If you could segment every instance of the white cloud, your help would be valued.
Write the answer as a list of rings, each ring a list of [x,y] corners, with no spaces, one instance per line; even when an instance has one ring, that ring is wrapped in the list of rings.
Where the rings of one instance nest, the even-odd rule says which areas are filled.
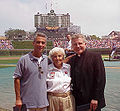
[[[70,13],[71,17],[71,22],[72,22],[77,25],[80,25],[83,33],[88,34],[95,34],[99,36],[100,35],[105,35],[109,34],[112,30],[116,30],[120,31],[120,14],[118,11],[120,10],[119,3],[120,5],[120,0],[0,0],[0,23],[0,35],[4,33],[4,31],[10,28],[18,28],[26,30],[29,30],[34,29],[34,15],[38,12],[42,13],[46,13],[49,12],[50,8],[51,4],[50,6],[51,1],[53,2],[53,8],[57,14],[60,13]],[[48,7],[46,8],[46,2]]]

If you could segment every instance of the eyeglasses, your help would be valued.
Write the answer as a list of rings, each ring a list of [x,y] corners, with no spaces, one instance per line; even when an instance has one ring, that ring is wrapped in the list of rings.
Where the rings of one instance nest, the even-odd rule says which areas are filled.
[[[43,71],[41,66],[40,65],[39,63],[38,65],[38,69],[41,74],[43,74]]]

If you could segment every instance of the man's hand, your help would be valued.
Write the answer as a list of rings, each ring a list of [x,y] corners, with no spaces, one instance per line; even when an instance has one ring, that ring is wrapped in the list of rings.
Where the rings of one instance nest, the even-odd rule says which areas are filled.
[[[20,95],[20,79],[19,78],[15,78],[14,81],[14,85],[16,97],[16,101],[15,105],[20,108],[21,108],[22,104],[22,101]]]
[[[15,103],[17,107],[21,108],[22,104],[22,103],[21,99],[16,100],[16,103]]]
[[[77,54],[73,54],[69,56],[64,59],[63,62],[66,63],[74,56]]]
[[[91,100],[90,107],[90,111],[95,111],[98,105],[98,101],[96,100]]]

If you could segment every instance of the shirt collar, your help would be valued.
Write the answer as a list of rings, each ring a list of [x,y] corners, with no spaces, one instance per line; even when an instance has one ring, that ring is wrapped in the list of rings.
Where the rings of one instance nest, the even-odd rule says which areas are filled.
[[[66,69],[67,67],[65,63],[63,63],[63,65],[61,69],[56,68],[53,63],[51,64],[50,65],[49,69],[51,70],[55,69],[56,70]]]
[[[80,55],[76,54],[77,58],[78,57],[84,56],[87,50],[86,48],[85,51],[83,51]]]
[[[31,61],[37,61],[39,60],[32,55],[32,50],[30,53],[29,51],[29,56]],[[42,55],[41,57],[42,57],[41,61],[42,61],[46,58]]]

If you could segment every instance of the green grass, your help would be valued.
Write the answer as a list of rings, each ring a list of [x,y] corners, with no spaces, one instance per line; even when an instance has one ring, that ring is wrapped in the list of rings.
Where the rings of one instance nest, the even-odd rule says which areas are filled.
[[[18,59],[15,59],[11,60],[0,60],[0,64],[13,64],[18,62]]]
[[[18,59],[13,59],[11,60],[0,60],[0,64],[12,64],[16,64],[18,61]],[[7,66],[2,65],[4,66],[1,65],[0,68],[15,67],[13,66],[8,66],[6,65]],[[102,59],[105,60],[103,59],[110,57],[107,55],[102,55]],[[0,56],[1,58],[4,57],[11,57],[9,56]],[[21,57],[19,56],[10,56],[13,57]]]
[[[16,55],[8,56],[10,55],[6,55],[4,56],[0,56],[0,58],[9,57],[21,57],[21,55]]]
[[[12,41],[12,42],[14,49],[33,49],[33,47],[32,43],[33,41]],[[49,49],[53,48],[53,45],[52,41],[47,41],[47,49]]]
[[[4,68],[11,67],[16,67],[14,66],[0,66],[0,68]]]
[[[15,66],[11,66],[9,64],[17,64],[18,61],[18,59],[13,59],[13,60],[0,60],[0,64],[6,64],[6,65],[0,65],[0,68],[15,67]],[[8,64],[8,65],[7,65]]]
[[[33,49],[32,41],[12,41],[12,42],[14,49]]]
[[[109,58],[109,55],[102,55],[102,59],[104,60],[105,58]]]

